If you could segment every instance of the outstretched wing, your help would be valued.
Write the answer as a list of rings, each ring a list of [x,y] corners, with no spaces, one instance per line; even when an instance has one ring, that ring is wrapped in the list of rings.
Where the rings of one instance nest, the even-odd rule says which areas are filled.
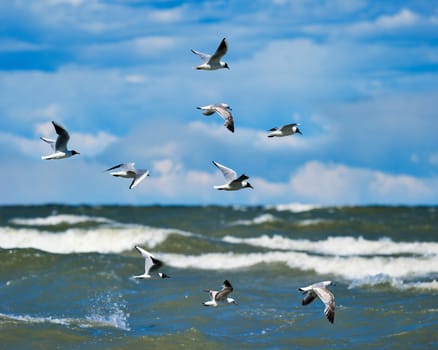
[[[50,145],[53,150],[54,152],[55,150],[55,145],[56,141],[54,140],[42,137],[39,138],[44,141]]]
[[[229,108],[224,107],[221,105],[214,105],[214,108],[219,115],[223,118],[225,122],[224,125],[232,132],[234,132],[234,122],[232,114],[229,109]]]
[[[325,305],[324,313],[329,321],[329,322],[333,323],[334,322],[335,310],[335,305],[334,296],[327,288],[323,287],[324,288],[315,288],[314,291],[321,300]]]
[[[55,150],[65,152],[67,149],[67,144],[70,138],[68,132],[62,127],[58,124],[56,122],[52,121],[53,127],[54,125],[55,130],[58,135],[55,146]]]
[[[305,295],[302,301],[302,305],[307,305],[311,303],[317,296],[313,291],[308,291],[310,292],[305,293]]]
[[[215,300],[220,301],[226,300],[228,296],[233,290],[233,288],[231,284],[228,280],[225,280],[223,286],[222,290],[216,293],[215,298]]]
[[[136,174],[134,178],[129,187],[129,189],[132,189],[136,187],[145,177],[149,175],[149,171],[147,170],[143,170],[143,169],[141,170],[137,170]]]
[[[216,50],[216,52],[211,56],[210,61],[211,62],[215,62],[219,63],[221,58],[227,53],[228,47],[227,43],[225,38],[224,37]]]
[[[211,56],[211,55],[203,53],[199,51],[192,49],[191,50],[192,52],[200,57],[204,62],[208,62],[210,60]]]
[[[162,261],[161,261],[144,249],[138,246],[134,246],[145,259],[145,274],[148,274],[151,269],[155,269],[163,265]]]
[[[237,177],[237,173],[233,170],[225,166],[214,161],[212,161],[215,166],[223,173],[223,175],[228,182],[230,182],[236,179]]]

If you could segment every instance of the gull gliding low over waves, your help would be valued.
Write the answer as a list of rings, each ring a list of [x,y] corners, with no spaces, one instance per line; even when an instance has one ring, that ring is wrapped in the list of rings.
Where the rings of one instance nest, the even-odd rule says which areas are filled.
[[[317,297],[325,304],[324,314],[325,314],[330,323],[334,323],[335,311],[335,302],[333,293],[326,288],[329,286],[335,286],[335,282],[327,281],[317,283],[313,284],[306,287],[298,288],[298,290],[304,292],[305,296],[302,301],[302,305],[306,305],[310,303]]]
[[[197,55],[203,60],[203,64],[196,67],[196,69],[201,70],[215,70],[225,68],[230,69],[227,63],[220,60],[227,52],[228,48],[227,43],[225,37],[221,42],[213,55],[206,54],[193,49],[190,50]]]
[[[237,302],[232,298],[228,297],[228,296],[233,290],[233,288],[231,284],[228,280],[225,280],[223,284],[223,288],[219,291],[211,290],[206,290],[204,291],[209,293],[211,299],[209,301],[203,302],[204,307],[205,306],[215,306],[229,304],[237,304]]]
[[[51,160],[62,159],[70,157],[74,155],[79,154],[79,152],[72,150],[67,150],[67,144],[69,140],[70,136],[66,129],[65,129],[58,124],[52,121],[52,123],[58,136],[56,140],[48,139],[49,138],[40,137],[40,139],[44,141],[50,145],[55,153],[45,156],[40,157],[45,160]]]
[[[212,162],[223,174],[227,182],[225,185],[214,186],[215,189],[220,190],[225,190],[230,191],[239,190],[247,187],[253,189],[252,185],[246,181],[249,177],[247,175],[243,174],[237,177],[237,173],[233,170],[229,168],[214,161]]]
[[[150,253],[144,249],[138,246],[134,246],[140,254],[144,257],[145,261],[145,272],[141,275],[137,275],[133,276],[134,278],[139,279],[145,279],[153,277],[149,274],[149,272],[157,269],[163,265],[162,261],[158,259]],[[161,278],[169,278],[169,276],[164,273],[160,272],[156,274]]]
[[[232,110],[230,106],[229,105],[224,103],[219,103],[221,104],[214,104],[198,107],[196,108],[202,110],[203,115],[208,116],[213,115],[211,114],[217,113],[225,122],[224,121],[224,126],[229,130],[234,133],[234,122],[233,117],[231,111]]]
[[[108,169],[105,171],[109,171],[112,176],[118,177],[129,178],[134,178],[130,185],[128,189],[132,189],[135,187],[147,176],[149,176],[149,171],[144,169],[136,170],[134,166],[136,164],[132,162],[130,163],[119,164]]]
[[[270,129],[269,132],[268,137],[282,137],[295,134],[296,133],[302,134],[298,126],[300,124],[294,123],[290,124],[289,124],[279,127]]]

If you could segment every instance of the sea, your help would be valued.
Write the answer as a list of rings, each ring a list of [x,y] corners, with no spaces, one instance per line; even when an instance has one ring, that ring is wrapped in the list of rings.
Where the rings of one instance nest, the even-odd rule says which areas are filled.
[[[0,212],[0,349],[327,349],[438,349],[438,206],[355,206],[327,207],[315,205],[286,204],[269,206],[88,206],[77,205],[1,206]],[[302,294],[297,288],[325,280],[333,281],[336,285],[329,287],[335,297],[336,311],[333,325],[324,317],[324,304],[319,299],[306,306],[301,306]],[[138,280],[132,277],[144,272],[144,260],[135,248],[136,244],[148,250],[164,263],[160,271],[170,275],[169,279],[154,278]],[[220,289],[227,279],[234,289],[231,295],[238,303],[216,307],[205,307],[202,303],[210,299],[206,289]]]

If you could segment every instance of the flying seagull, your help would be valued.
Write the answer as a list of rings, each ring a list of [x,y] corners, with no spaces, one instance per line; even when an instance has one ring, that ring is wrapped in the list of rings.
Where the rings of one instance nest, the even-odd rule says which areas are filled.
[[[67,150],[67,144],[69,140],[69,133],[62,127],[58,124],[52,121],[52,123],[58,136],[56,140],[50,139],[43,137],[39,138],[49,144],[52,148],[54,152],[52,154],[45,156],[40,157],[45,160],[49,160],[62,159],[70,157],[74,155],[79,154],[79,152],[72,150]]]
[[[290,124],[289,124],[279,127],[270,129],[269,132],[268,137],[281,137],[295,134],[296,133],[302,134],[298,126],[300,124],[294,123]]]
[[[104,171],[109,171],[112,176],[118,177],[129,178],[134,178],[130,185],[128,189],[132,189],[135,187],[147,176],[149,176],[149,171],[144,169],[136,170],[134,166],[136,164],[132,162],[131,163],[119,164],[110,168]]]
[[[225,68],[230,69],[227,63],[220,60],[227,52],[228,48],[227,43],[225,38],[223,38],[216,51],[213,55],[206,54],[195,50],[191,49],[192,52],[197,55],[203,60],[203,64],[196,67],[196,69],[201,70],[215,70]]]
[[[209,116],[215,113],[215,112],[225,121],[224,124],[225,127],[232,132],[234,132],[234,122],[233,117],[231,111],[232,110],[230,106],[229,105],[224,103],[219,103],[221,104],[214,104],[198,107],[196,107],[204,112],[202,112],[205,116]]]
[[[237,177],[237,173],[233,170],[229,168],[214,161],[212,162],[223,174],[227,182],[225,185],[214,186],[215,189],[220,190],[225,190],[229,191],[238,190],[248,187],[253,189],[252,185],[246,181],[249,177],[247,175],[243,174]]]
[[[149,274],[149,272],[157,269],[163,265],[163,263],[150,253],[144,249],[138,246],[134,246],[140,254],[144,257],[145,261],[145,272],[141,275],[137,275],[133,276],[134,278],[139,279],[144,279],[153,277]],[[169,276],[164,273],[160,272],[156,274],[161,278],[169,278]]]
[[[329,286],[333,286],[336,284],[331,281],[324,281],[317,283],[313,284],[306,287],[298,288],[298,290],[304,292],[305,296],[302,301],[302,305],[306,305],[310,303],[317,297],[325,304],[324,314],[325,314],[330,323],[334,323],[335,311],[335,304],[334,295],[326,288]]]
[[[203,303],[204,306],[216,306],[226,304],[237,304],[237,302],[232,298],[228,297],[228,296],[233,290],[231,283],[227,280],[226,279],[223,283],[223,287],[220,291],[210,290],[205,290],[205,292],[208,292],[211,300],[204,302]]]

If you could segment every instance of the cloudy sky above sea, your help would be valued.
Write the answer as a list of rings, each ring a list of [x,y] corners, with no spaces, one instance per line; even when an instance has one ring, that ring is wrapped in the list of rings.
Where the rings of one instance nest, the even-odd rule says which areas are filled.
[[[13,0],[0,2],[0,140],[2,168],[0,175],[0,204],[80,203],[93,204],[204,204],[245,205],[290,203],[294,202],[330,205],[380,204],[438,204],[438,2],[425,0],[405,1],[326,0],[216,1],[66,0]],[[51,150],[38,136],[54,137],[52,119],[70,131],[69,147],[82,153],[72,158],[56,161],[40,160]],[[225,58],[231,69],[207,72],[192,69],[201,62],[189,49],[212,53],[225,36],[230,47]],[[212,186],[224,183],[222,175],[212,164],[212,159],[248,175],[254,188],[233,192],[216,191]],[[130,180],[112,177],[103,170],[121,162],[135,162],[137,167],[150,169],[151,176],[133,190],[128,189]],[[235,134],[229,133],[218,116],[204,117],[196,106],[224,102],[232,107],[235,120]],[[303,135],[267,139],[267,129],[292,122],[298,122]]]

